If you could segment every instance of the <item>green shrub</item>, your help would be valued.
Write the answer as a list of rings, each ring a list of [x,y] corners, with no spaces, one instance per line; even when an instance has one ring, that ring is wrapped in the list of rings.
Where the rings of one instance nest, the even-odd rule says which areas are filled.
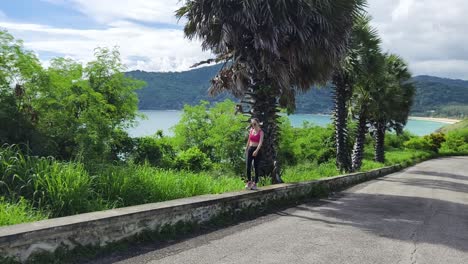
[[[139,164],[142,164],[146,162],[154,166],[158,166],[163,156],[161,148],[156,139],[151,137],[142,137],[136,139],[136,148],[133,154],[134,161]]]
[[[404,143],[404,147],[410,149],[427,151],[431,151],[432,149],[431,143],[426,139],[428,138],[420,137],[415,137],[417,138],[412,138]]]
[[[424,136],[425,137],[414,137],[404,143],[404,147],[411,149],[417,150],[428,151],[436,152],[437,154],[443,142],[445,142],[445,135],[442,133],[432,133],[432,134]]]
[[[446,141],[445,136],[443,133],[432,133],[432,134],[424,136],[424,137],[428,142],[429,140],[431,151],[438,153],[440,148],[441,148],[442,143]]]
[[[212,165],[210,160],[206,154],[196,147],[192,147],[185,151],[181,151],[178,155],[176,159],[176,167],[179,169],[193,171],[197,172],[199,171],[206,170],[210,169]]]
[[[464,128],[464,129],[453,130],[448,132],[446,136],[446,141],[442,144],[440,152],[444,154],[450,154],[454,155],[463,154],[468,154],[468,128]]]
[[[392,133],[386,133],[385,138],[385,148],[387,149],[392,148],[396,149],[400,149],[404,147],[404,143],[412,138],[417,137],[406,131],[405,130],[402,134]]]
[[[110,159],[113,160],[117,160],[126,161],[134,151],[136,143],[135,139],[129,136],[127,132],[122,130],[114,130],[112,138],[110,144]]]
[[[148,163],[154,166],[162,168],[173,168],[175,160],[175,150],[173,146],[174,144],[170,140],[170,139],[161,135],[159,138],[153,137],[146,137],[136,138],[135,141],[136,141],[135,148],[131,156],[136,164],[141,164]]]
[[[305,122],[302,128],[292,128],[288,119],[282,121],[280,129],[281,132],[279,148],[279,156],[282,162],[286,164],[293,165],[305,162],[311,162],[326,163],[335,156],[335,149],[333,145],[333,131],[331,127],[323,128],[324,127],[314,126],[306,122]]]

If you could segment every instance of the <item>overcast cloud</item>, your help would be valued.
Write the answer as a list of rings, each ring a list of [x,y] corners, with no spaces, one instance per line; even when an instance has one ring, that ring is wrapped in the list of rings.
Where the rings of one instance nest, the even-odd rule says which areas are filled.
[[[91,60],[93,49],[98,46],[119,46],[124,61],[130,69],[137,69],[149,71],[177,71],[186,70],[194,63],[210,57],[210,53],[201,51],[200,42],[191,42],[183,37],[182,27],[183,21],[179,24],[173,14],[180,4],[178,0],[40,0],[60,6],[72,7],[93,22],[95,26],[84,27],[60,27],[49,24],[15,19],[0,6],[0,27],[6,28],[16,37],[24,40],[27,47],[37,52],[44,64],[54,56],[68,56],[84,62]],[[468,28],[468,21],[465,17],[468,12],[468,0],[369,0],[369,12],[374,18],[372,23],[378,30],[383,41],[383,49],[400,55],[409,62],[412,72],[416,75],[425,74],[453,78],[468,79],[468,35],[465,29]]]

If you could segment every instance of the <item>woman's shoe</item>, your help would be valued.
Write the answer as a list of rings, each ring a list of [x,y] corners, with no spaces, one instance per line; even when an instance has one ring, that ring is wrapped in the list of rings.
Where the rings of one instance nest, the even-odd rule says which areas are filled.
[[[258,190],[256,183],[253,183],[253,184],[250,189],[253,190]]]
[[[245,190],[246,188],[247,190],[251,189],[252,185],[252,182],[250,181],[249,180],[245,186]]]

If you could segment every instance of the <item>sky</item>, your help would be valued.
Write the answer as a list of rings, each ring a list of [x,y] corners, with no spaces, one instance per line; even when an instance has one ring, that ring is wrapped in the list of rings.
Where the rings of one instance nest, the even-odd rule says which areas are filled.
[[[195,63],[210,57],[210,53],[201,49],[199,41],[191,41],[183,37],[184,20],[178,21],[174,16],[174,12],[182,3],[178,0],[0,0],[0,28],[7,30],[18,39],[22,39],[26,48],[34,51],[46,67],[53,57],[69,57],[84,63],[93,59],[93,50],[97,47],[118,47],[124,62],[129,70],[160,71],[186,71]],[[372,25],[378,30],[382,40],[382,46],[384,51],[398,54],[408,62],[414,75],[427,75],[468,80],[468,31],[468,21],[465,17],[468,12],[468,0],[368,0],[368,11],[373,18]]]

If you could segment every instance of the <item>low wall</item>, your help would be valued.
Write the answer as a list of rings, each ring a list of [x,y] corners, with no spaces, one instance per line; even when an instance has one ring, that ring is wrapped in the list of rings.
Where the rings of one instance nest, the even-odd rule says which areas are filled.
[[[33,255],[54,253],[57,248],[70,250],[76,247],[88,246],[101,247],[149,232],[164,239],[163,233],[190,232],[191,228],[206,225],[222,218],[236,219],[251,214],[257,214],[281,205],[292,204],[326,194],[331,191],[338,191],[355,184],[379,177],[399,170],[402,166],[393,166],[362,173],[358,173],[305,182],[267,186],[257,191],[243,191],[227,193],[216,195],[205,195],[168,201],[77,215],[5,227],[0,228],[0,256],[13,259],[20,262],[27,262]]]

